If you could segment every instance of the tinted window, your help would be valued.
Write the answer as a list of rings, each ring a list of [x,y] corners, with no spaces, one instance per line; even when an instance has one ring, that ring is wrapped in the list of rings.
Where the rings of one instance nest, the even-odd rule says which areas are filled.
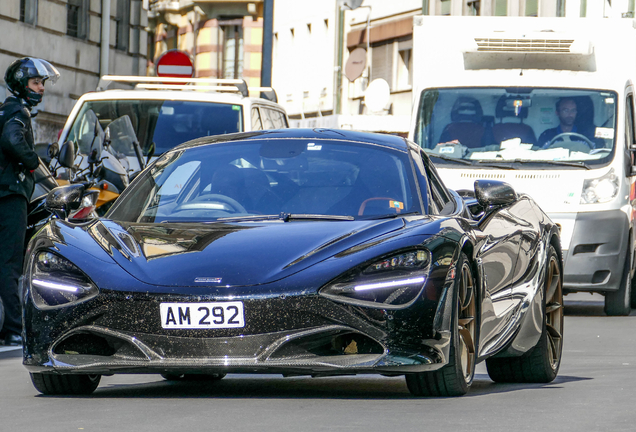
[[[272,139],[254,142],[236,142],[203,146],[166,154],[149,170],[145,172],[121,198],[108,216],[117,220],[133,222],[159,222],[167,220],[213,220],[224,217],[291,214],[334,215],[368,218],[383,217],[421,211],[414,175],[407,153],[388,148],[334,141],[323,142],[291,139],[278,141]]]
[[[261,130],[263,129],[259,111],[258,108],[254,107],[251,110],[251,130],[255,131],[257,130]]]
[[[152,142],[155,141],[155,155],[159,155],[181,143],[200,137],[243,131],[242,116],[242,105],[205,102],[155,100],[113,100],[111,101],[88,101],[84,103],[67,138],[77,142],[82,132],[82,125],[85,121],[84,116],[90,109],[96,114],[101,125],[104,129],[114,120],[124,115],[128,115],[145,155]]]

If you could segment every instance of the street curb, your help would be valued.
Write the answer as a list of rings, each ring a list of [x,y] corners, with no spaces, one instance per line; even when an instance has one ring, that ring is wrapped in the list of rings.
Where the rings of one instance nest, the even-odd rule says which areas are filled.
[[[22,356],[22,347],[18,346],[14,347],[6,347],[0,346],[0,359],[13,358],[17,358]]]

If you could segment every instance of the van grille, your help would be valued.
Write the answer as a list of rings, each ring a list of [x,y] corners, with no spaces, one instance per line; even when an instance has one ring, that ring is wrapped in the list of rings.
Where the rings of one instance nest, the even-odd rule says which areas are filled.
[[[560,174],[516,174],[514,179],[530,179],[534,180],[543,179],[558,179],[560,178]]]
[[[462,173],[461,176],[462,178],[466,178],[487,179],[505,179],[507,175],[503,174],[495,174],[473,173]]]
[[[497,38],[475,38],[478,47],[477,51],[494,52],[521,52],[544,53],[570,53],[570,47],[573,43],[573,39],[531,39],[521,38],[517,39]]]

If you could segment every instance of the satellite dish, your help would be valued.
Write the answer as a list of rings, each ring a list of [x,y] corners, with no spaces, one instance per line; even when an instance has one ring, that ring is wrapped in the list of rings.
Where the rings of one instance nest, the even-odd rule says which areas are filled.
[[[390,87],[386,80],[380,78],[372,81],[366,89],[364,97],[364,101],[369,110],[373,112],[380,112],[384,110],[389,101],[390,95]]]
[[[360,7],[364,0],[342,0],[341,6],[344,7],[348,8],[352,10],[356,9],[356,8]]]
[[[345,66],[345,76],[352,82],[361,76],[366,66],[367,53],[365,49],[360,47],[353,50],[349,55],[347,62]]]

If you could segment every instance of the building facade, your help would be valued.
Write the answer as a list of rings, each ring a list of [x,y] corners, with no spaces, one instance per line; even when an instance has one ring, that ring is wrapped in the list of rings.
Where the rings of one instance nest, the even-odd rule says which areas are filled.
[[[149,49],[152,68],[157,59],[168,50],[177,49],[188,53],[193,61],[194,77],[244,79],[248,85],[254,87],[260,86],[261,74],[263,32],[263,2],[259,0],[255,1],[229,0],[151,0],[150,7],[149,29],[151,42]],[[154,70],[150,69],[147,74],[154,75]]]
[[[413,16],[421,14],[436,15],[517,16],[555,17],[574,18],[597,17],[619,18],[634,16],[634,0],[403,0],[395,3],[382,0],[328,0],[317,2],[310,0],[276,0],[274,11],[274,38],[272,82],[294,126],[348,128],[406,134],[409,126],[413,96],[411,88],[413,57],[412,42]],[[379,86],[371,85],[377,80],[385,81]],[[443,43],[443,34],[439,40],[430,43]]]
[[[54,142],[75,102],[82,94],[96,89],[100,76],[104,74],[134,75],[145,74],[147,63],[147,0],[1,0],[0,5],[0,26],[2,33],[0,40],[0,95],[9,94],[4,83],[4,71],[16,59],[29,56],[43,58],[51,62],[59,70],[61,77],[55,85],[47,85],[44,100],[37,108],[37,115],[33,120],[36,142]]]

